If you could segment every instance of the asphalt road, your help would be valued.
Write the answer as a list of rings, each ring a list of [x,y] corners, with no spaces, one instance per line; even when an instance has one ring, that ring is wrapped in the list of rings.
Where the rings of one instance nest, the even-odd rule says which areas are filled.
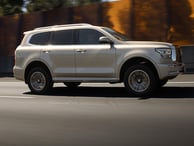
[[[129,97],[124,89],[122,84],[111,85],[107,84],[84,84],[79,88],[75,90],[68,89],[62,84],[57,84],[51,92],[47,95],[42,96],[32,95],[25,84],[12,78],[0,78],[0,146],[194,146],[194,75],[181,75],[175,79],[169,82],[154,95],[147,97]]]

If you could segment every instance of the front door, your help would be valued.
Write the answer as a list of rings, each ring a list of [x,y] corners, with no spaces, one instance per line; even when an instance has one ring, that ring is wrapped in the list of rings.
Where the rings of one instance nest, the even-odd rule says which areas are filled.
[[[82,79],[87,80],[105,80],[109,78],[113,78],[115,75],[115,48],[113,48],[111,44],[100,44],[99,42],[99,38],[104,35],[101,33],[95,30],[89,29],[81,29],[83,30],[79,30],[78,37],[78,43],[75,48],[76,68],[76,77]]]

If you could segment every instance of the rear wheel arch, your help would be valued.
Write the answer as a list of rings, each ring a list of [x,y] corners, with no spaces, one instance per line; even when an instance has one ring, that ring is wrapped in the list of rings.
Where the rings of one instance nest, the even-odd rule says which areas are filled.
[[[39,61],[33,61],[35,62],[31,62],[27,67],[25,71],[25,83],[27,83],[27,80],[29,72],[34,68],[38,67],[43,68],[48,72],[50,77],[52,78],[51,73],[49,69],[43,62]]]

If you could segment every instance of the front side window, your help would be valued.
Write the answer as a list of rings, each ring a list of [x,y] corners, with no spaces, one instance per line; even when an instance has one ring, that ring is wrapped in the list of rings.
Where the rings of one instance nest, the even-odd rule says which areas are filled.
[[[105,27],[101,28],[113,36],[117,39],[121,41],[129,41],[129,39],[127,37],[120,33],[112,29]]]
[[[51,32],[44,32],[36,34],[31,37],[30,42],[31,44],[40,45],[47,45],[49,41],[50,33]]]
[[[60,45],[73,44],[74,40],[73,42],[73,31],[71,30],[62,30],[58,31],[54,31],[52,35],[52,39],[51,43],[55,45]]]
[[[95,30],[89,29],[83,29],[79,30],[79,44],[99,44],[99,39],[101,36],[105,36],[103,34]]]

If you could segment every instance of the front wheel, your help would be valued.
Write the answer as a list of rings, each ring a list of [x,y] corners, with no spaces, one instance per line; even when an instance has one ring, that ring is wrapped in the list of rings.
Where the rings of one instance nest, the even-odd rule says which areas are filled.
[[[147,95],[151,93],[156,89],[157,85],[157,79],[155,75],[151,69],[145,65],[135,65],[131,67],[126,71],[126,72],[124,76],[124,83],[127,90],[131,95],[138,96],[142,96]]]
[[[168,81],[168,79],[162,79],[164,80],[160,80],[159,83],[159,87],[161,87],[165,85]]]
[[[37,94],[44,94],[49,90],[52,88],[53,84],[52,80],[48,72],[43,68],[39,67],[34,67],[36,68],[31,69],[29,73],[28,72],[27,82],[28,86],[32,92],[32,93]]]

